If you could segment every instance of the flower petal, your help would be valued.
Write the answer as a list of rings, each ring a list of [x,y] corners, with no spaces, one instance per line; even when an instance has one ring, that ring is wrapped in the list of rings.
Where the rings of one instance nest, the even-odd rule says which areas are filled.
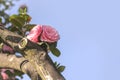
[[[42,31],[42,25],[38,25],[34,27],[27,36],[27,38],[33,42],[38,42],[38,38]]]
[[[50,42],[50,43],[58,41],[60,39],[59,32],[58,34],[57,30],[50,26],[46,25],[42,25],[43,29],[43,31],[41,37],[41,41]]]

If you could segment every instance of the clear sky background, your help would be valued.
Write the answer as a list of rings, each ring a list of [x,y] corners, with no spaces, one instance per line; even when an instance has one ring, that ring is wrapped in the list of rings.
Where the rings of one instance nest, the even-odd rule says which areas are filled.
[[[61,36],[61,38],[58,43],[58,47],[61,51],[62,55],[58,58],[52,56],[53,61],[57,61],[66,66],[66,68],[63,74],[65,76],[66,80],[120,80],[120,0],[22,0],[17,2],[15,7],[9,12],[10,14],[17,13],[17,11],[18,7],[22,4],[24,4],[28,5],[29,9],[29,13],[32,17],[32,19],[31,23],[52,25],[50,26],[52,26],[58,30]],[[26,77],[22,80],[27,80],[29,79],[25,76]]]

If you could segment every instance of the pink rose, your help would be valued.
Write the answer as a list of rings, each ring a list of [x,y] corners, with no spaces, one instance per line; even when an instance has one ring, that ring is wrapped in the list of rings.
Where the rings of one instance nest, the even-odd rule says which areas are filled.
[[[14,50],[10,47],[6,45],[3,45],[2,51],[5,52],[14,53]]]
[[[11,78],[8,76],[9,75],[4,72],[8,70],[13,73],[14,73],[14,70],[12,69],[1,69],[1,73],[3,80],[9,80]],[[13,79],[11,80],[15,80],[15,77],[10,77]]]
[[[43,32],[42,33],[40,39],[41,41],[50,42],[50,43],[58,41],[60,38],[59,34],[58,33],[55,29],[50,26],[46,25],[42,25]]]
[[[59,34],[58,33],[55,29],[50,26],[46,25],[38,25],[34,27],[27,36],[28,39],[34,42],[42,41],[51,43],[54,42],[58,41],[60,38]],[[39,38],[39,39],[38,40],[38,38]]]
[[[6,73],[2,72],[1,71],[1,75],[3,79],[4,80],[5,80],[9,79],[8,75]]]
[[[38,38],[42,31],[42,25],[39,25],[35,26],[30,32],[28,36],[27,34],[27,38],[31,41],[34,42],[38,42]]]

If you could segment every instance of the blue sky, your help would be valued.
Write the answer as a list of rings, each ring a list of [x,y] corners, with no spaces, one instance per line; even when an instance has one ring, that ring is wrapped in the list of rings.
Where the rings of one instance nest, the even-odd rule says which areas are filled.
[[[17,13],[17,11],[18,7],[22,4],[24,4],[28,5],[29,9],[29,13],[32,17],[32,19],[31,23],[41,24],[45,24],[50,25],[56,28],[59,32],[61,36],[61,38],[59,42],[58,43],[58,48],[61,50],[62,54],[59,58],[52,56],[52,59],[59,62],[64,65],[66,65],[66,69],[63,73],[64,77],[65,76],[66,80],[120,80],[120,1],[118,0],[22,0],[17,2],[15,7],[9,12],[10,14]],[[28,80],[26,76],[23,80]]]

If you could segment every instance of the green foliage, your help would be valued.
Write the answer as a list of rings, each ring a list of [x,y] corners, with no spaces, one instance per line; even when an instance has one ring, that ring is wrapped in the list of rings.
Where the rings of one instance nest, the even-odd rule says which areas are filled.
[[[65,70],[65,66],[61,65],[60,64],[60,63],[55,62],[54,64],[59,72],[63,72]]]
[[[60,50],[55,47],[51,47],[50,45],[50,50],[53,54],[54,55],[57,57],[59,57],[61,53],[62,52],[58,51]]]
[[[33,29],[33,25],[28,23],[31,21],[31,17],[27,14],[27,12],[26,8],[19,8],[20,12],[19,10],[19,14],[15,14],[10,16],[9,19],[10,23],[12,24],[10,28],[9,26],[8,29],[21,35],[21,36],[25,36],[25,33],[31,29],[32,27]]]
[[[23,5],[19,8],[18,13],[19,11],[19,16],[23,17],[26,23],[29,23],[31,21],[31,17],[27,14],[27,6],[25,5]]]
[[[27,9],[25,7],[24,9],[20,8],[19,10],[19,14],[17,15],[15,14],[9,17],[9,21],[16,27],[20,29],[23,27],[27,28],[28,27],[24,27],[27,25],[28,26],[27,24],[31,21],[31,17],[27,14]]]
[[[26,14],[27,10],[27,8],[22,9],[24,8],[19,8],[19,14]]]
[[[65,66],[59,66],[58,69],[59,72],[63,72],[65,70]]]
[[[18,15],[12,15],[11,17],[10,15],[9,21],[16,27],[21,29],[21,26],[22,28],[25,24],[25,20],[24,17],[22,17]]]
[[[62,54],[61,53],[58,48],[56,48],[57,46],[57,42],[53,43],[49,43],[49,48],[53,55],[57,57],[58,57]]]
[[[9,13],[8,15],[7,11],[14,6],[14,3],[12,2],[17,1],[19,0],[0,0],[0,18],[2,18],[2,22],[3,20],[2,24],[5,25],[9,24],[9,18],[8,20],[9,17]]]

